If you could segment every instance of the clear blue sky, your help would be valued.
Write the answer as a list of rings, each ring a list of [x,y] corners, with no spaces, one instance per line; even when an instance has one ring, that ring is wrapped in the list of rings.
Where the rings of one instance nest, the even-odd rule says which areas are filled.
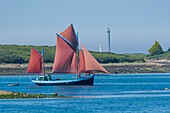
[[[170,0],[0,0],[0,44],[8,44],[31,45],[55,45],[56,41],[56,37],[55,32],[59,33],[71,24],[74,24],[75,29],[79,32],[79,36],[81,43],[85,45],[87,49],[92,50],[98,51],[101,44],[104,52],[106,49],[107,27],[110,27],[111,33],[111,46],[112,52],[119,53],[147,53],[147,51],[153,44],[155,40],[159,41],[164,50],[167,50],[170,46]]]

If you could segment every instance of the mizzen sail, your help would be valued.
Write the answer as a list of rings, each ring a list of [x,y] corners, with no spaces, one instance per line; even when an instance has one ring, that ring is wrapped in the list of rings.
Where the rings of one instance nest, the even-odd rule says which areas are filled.
[[[30,59],[28,67],[26,71],[28,73],[42,73],[42,62],[43,64],[42,60],[43,62],[42,57],[33,47],[31,51]]]
[[[108,74],[110,73],[101,66],[103,65],[100,65],[97,61],[88,51],[89,50],[85,50],[87,49],[83,46],[82,45],[82,49],[84,53],[84,59],[85,71],[87,72],[96,71],[100,71]]]

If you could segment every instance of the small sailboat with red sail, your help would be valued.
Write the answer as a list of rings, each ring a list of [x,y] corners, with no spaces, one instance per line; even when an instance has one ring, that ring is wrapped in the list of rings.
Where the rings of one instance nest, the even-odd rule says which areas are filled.
[[[44,62],[43,58],[44,52],[44,50],[42,50],[42,55],[39,53],[33,48],[32,48],[29,65],[28,66],[27,73],[41,73],[42,75],[35,79],[32,79],[32,82],[38,85],[93,85],[95,72],[97,71],[109,74],[109,72],[103,68],[84,46],[82,46],[82,50],[78,48],[78,37],[75,32],[72,23],[68,28],[59,34],[55,34],[57,35],[56,50],[53,67],[52,72],[51,74],[45,74]],[[62,74],[66,76],[71,74],[75,76],[74,78],[68,79],[60,79],[62,78],[54,79],[52,77],[53,75],[57,76],[58,75],[62,75]]]

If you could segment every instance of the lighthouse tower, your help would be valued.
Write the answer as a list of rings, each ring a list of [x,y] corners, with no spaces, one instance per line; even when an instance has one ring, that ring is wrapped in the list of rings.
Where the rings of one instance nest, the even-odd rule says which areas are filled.
[[[107,28],[108,40],[107,44],[108,50],[108,52],[111,52],[111,48],[110,41],[110,30],[111,29]]]

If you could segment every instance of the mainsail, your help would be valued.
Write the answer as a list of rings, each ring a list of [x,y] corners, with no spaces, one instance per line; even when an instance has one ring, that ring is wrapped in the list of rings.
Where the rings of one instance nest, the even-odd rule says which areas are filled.
[[[82,47],[83,51],[83,53],[81,49],[79,52],[79,63],[80,64],[76,65],[77,61],[77,57],[76,53],[77,49],[78,41],[76,37],[76,35],[72,23],[66,30],[59,34],[57,34],[57,39],[56,50],[54,62],[53,68],[52,72],[55,73],[88,73],[92,73],[92,71],[100,71],[106,73],[108,73],[96,60],[88,51],[89,50],[86,50],[84,46]],[[77,67],[78,65],[78,69]]]
[[[43,64],[42,56],[33,48],[32,47],[30,58],[29,64],[26,72],[29,73],[42,73],[42,62]]]
[[[72,44],[72,47],[68,44],[58,35],[57,34],[56,50],[55,56],[54,63],[52,71],[54,73],[76,73],[76,50],[78,43],[77,38],[76,40],[76,36],[72,23],[66,30],[59,34],[67,40]]]
[[[80,71],[88,72],[97,71],[103,72],[108,74],[110,73],[101,66],[103,65],[100,65],[97,61],[88,51],[83,45],[82,48],[84,56],[84,59],[81,51],[80,54],[80,59],[81,64],[80,67],[81,65],[80,69],[82,69]],[[84,62],[84,67],[83,65]]]

